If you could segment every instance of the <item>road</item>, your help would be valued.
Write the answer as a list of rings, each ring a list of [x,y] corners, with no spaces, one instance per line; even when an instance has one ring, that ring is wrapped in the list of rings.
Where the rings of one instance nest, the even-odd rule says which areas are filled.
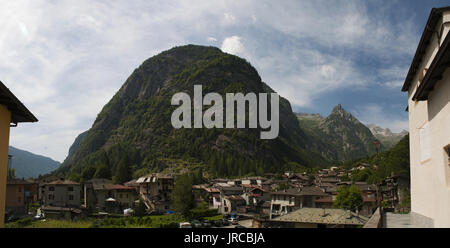
[[[252,228],[252,224],[253,220],[251,219],[248,219],[244,220],[238,221],[239,225],[243,226],[247,228]],[[235,225],[231,225],[231,224],[228,226],[224,226],[224,228],[234,228],[237,226]]]

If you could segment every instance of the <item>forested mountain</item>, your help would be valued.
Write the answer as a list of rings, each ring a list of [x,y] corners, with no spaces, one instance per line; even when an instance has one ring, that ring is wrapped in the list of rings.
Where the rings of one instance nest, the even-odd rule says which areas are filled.
[[[52,172],[60,166],[60,163],[49,158],[44,156],[34,154],[24,150],[18,149],[14,147],[10,146],[9,149],[9,155],[13,155],[10,161],[10,168],[14,169],[16,178],[28,178],[32,177],[36,178],[40,175],[43,175]]]
[[[376,139],[369,129],[352,115],[348,112],[340,105],[335,106],[329,116],[323,117],[318,114],[296,114],[301,128],[308,136],[313,137],[317,148],[323,156],[332,161],[337,161],[350,160],[367,156],[376,153],[374,142]],[[383,145],[379,148],[383,150]]]
[[[410,178],[409,139],[409,134],[403,137],[395,146],[388,150],[368,157],[351,161],[348,161],[343,165],[348,169],[361,163],[365,163],[378,166],[376,169],[366,169],[361,171],[355,175],[357,181],[367,181],[370,183],[377,183],[387,177],[392,175],[392,174],[406,178]]]
[[[209,129],[203,128],[199,129],[173,128],[170,121],[172,112],[178,106],[170,106],[171,97],[176,93],[184,92],[190,95],[192,100],[194,85],[203,84],[203,93],[216,92],[223,96],[227,93],[269,93],[274,91],[263,82],[254,67],[244,60],[236,56],[224,53],[219,48],[190,45],[169,49],[147,60],[133,72],[113,98],[106,104],[89,130],[77,138],[67,158],[56,173],[70,176],[73,180],[80,180],[102,175],[111,176],[120,182],[145,173],[180,168],[199,168],[214,176],[233,176],[282,171],[293,166],[303,166],[307,167],[328,165],[328,161],[317,152],[309,149],[312,139],[301,129],[288,101],[280,96],[280,129],[278,138],[271,140],[260,140],[261,129]]]

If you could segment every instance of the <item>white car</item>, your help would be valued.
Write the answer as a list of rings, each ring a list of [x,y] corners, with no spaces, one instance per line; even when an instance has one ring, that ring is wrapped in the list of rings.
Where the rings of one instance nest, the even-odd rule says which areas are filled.
[[[179,224],[179,228],[192,228],[192,225],[188,222],[183,222]]]

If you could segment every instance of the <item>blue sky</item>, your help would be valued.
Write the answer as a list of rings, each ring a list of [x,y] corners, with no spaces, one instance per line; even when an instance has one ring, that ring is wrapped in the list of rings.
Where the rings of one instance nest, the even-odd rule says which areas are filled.
[[[66,157],[69,147],[78,134],[90,128],[97,115],[136,67],[146,59],[174,46],[188,44],[210,45],[245,58],[255,66],[264,81],[292,104],[294,111],[319,113],[325,116],[339,103],[364,123],[374,123],[398,132],[409,127],[405,110],[407,96],[400,89],[410,64],[431,8],[448,5],[448,1],[414,1],[410,0],[384,1],[363,0],[327,1],[318,0],[302,1],[165,1],[36,1],[9,1],[2,4],[0,10],[0,33],[0,80],[12,90],[39,119],[39,123],[19,125],[11,131],[11,145],[61,161]]]

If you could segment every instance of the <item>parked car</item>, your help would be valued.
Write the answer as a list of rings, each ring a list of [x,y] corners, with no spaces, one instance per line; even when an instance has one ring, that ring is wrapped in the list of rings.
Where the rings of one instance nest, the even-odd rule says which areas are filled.
[[[192,227],[191,223],[187,222],[183,222],[179,224],[179,228],[192,228]]]
[[[223,219],[222,221],[222,225],[225,226],[226,226],[230,225],[230,221],[229,223],[228,219]]]
[[[238,225],[238,220],[235,218],[231,218],[230,221],[231,224],[234,225]]]
[[[201,222],[198,220],[193,220],[192,223],[191,222],[193,228],[201,228],[203,226]]]
[[[221,220],[216,220],[212,222],[212,225],[216,227],[222,227],[223,225],[223,221]]]
[[[211,221],[207,220],[204,220],[203,222],[203,226],[206,227],[211,227],[212,226]]]

